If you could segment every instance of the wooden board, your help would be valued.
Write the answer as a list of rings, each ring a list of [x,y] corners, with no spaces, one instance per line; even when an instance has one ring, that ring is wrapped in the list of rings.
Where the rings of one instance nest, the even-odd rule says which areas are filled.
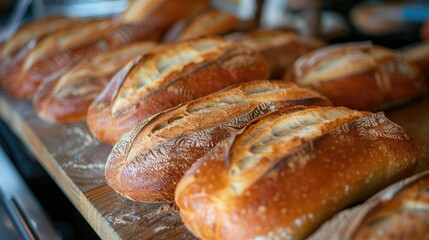
[[[180,220],[177,210],[171,203],[137,203],[120,196],[107,186],[104,179],[104,166],[111,147],[98,141],[92,136],[84,123],[66,124],[53,124],[45,122],[38,118],[30,102],[13,100],[4,92],[0,92],[0,117],[4,119],[19,137],[26,143],[48,172],[102,239],[193,239],[192,233],[188,232]],[[405,106],[386,112],[388,117],[406,129],[419,145],[421,163],[418,168],[418,172],[429,168],[429,95],[417,99]]]
[[[38,118],[30,101],[18,101],[11,98],[4,92],[0,92],[0,116],[24,142],[29,148],[54,180],[102,239],[194,239],[193,235],[188,231],[181,221],[176,208],[170,203],[138,203],[127,199],[114,192],[111,188],[106,185],[104,177],[104,168],[106,159],[112,147],[100,142],[91,135],[84,122],[72,124],[56,124],[48,123]]]

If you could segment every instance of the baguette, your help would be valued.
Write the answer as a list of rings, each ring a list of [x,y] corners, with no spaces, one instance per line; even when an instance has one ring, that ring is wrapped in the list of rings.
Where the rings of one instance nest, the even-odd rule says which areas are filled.
[[[157,44],[154,42],[142,42],[127,45],[123,47],[83,60],[63,73],[58,77],[54,77],[44,82],[39,86],[38,90],[33,99],[34,106],[38,114],[42,119],[52,122],[72,122],[86,119],[86,115],[88,107],[98,94],[102,91],[114,74],[119,69],[128,62],[140,55],[156,49]]]
[[[19,62],[34,46],[36,42],[37,42],[46,35],[53,32],[81,23],[78,19],[61,16],[51,16],[39,20],[25,25],[18,30],[12,37],[4,42],[0,48],[0,81],[3,82],[11,68],[15,67]]]
[[[406,61],[416,65],[426,76],[429,76],[429,41],[424,41],[426,42],[421,42],[404,47],[406,48],[401,49],[401,52],[403,56]]]
[[[316,92],[298,87],[294,83],[279,81],[251,81],[205,97],[194,100],[156,115],[148,121],[140,123],[121,138],[112,151],[106,164],[106,181],[115,191],[132,200],[146,202],[173,201],[176,184],[193,163],[220,142],[237,132],[253,119],[275,110],[301,104],[313,106],[330,106],[330,102]]]
[[[310,238],[310,240],[333,240],[348,239],[352,240],[365,239],[429,239],[429,172],[424,172],[393,185],[379,193],[371,199],[363,204],[337,214],[333,219],[326,223],[316,232]]]
[[[403,103],[426,92],[427,88],[425,79],[423,75],[416,66],[405,61],[400,55],[393,51],[379,46],[375,46],[368,42],[358,43],[339,44],[320,49],[301,57],[295,62],[293,72],[290,79],[294,79],[299,86],[309,88],[317,91],[329,98],[336,106],[344,106],[360,110],[369,110],[373,111],[388,108],[395,105]]]
[[[350,205],[364,200],[372,194],[388,185],[412,174],[417,164],[418,153],[417,146],[401,128],[387,119],[382,113],[361,112],[341,107],[324,107],[304,108],[300,107],[271,113],[260,118],[237,135],[226,140],[196,162],[187,172],[176,187],[175,201],[180,210],[180,216],[187,227],[198,237],[204,239],[304,239],[326,220],[337,212]]]
[[[207,95],[233,84],[258,79],[268,78],[270,72],[268,64],[263,57],[253,50],[224,40],[216,37],[207,37],[174,44],[167,46],[155,53],[147,54],[133,64],[128,66],[117,75],[94,101],[88,109],[88,126],[92,133],[101,140],[111,144],[116,143],[122,135],[136,124],[166,109],[177,106],[181,103]]]
[[[144,23],[162,33],[163,33],[176,22],[186,17],[194,14],[202,9],[207,7],[209,3],[209,0],[155,0],[146,1],[140,0],[132,0],[125,11],[119,16],[119,21],[130,24],[140,23]]]
[[[173,25],[166,34],[165,40],[168,42],[188,40],[194,38],[206,36],[211,35],[223,35],[231,32],[235,30],[239,24],[239,20],[233,15],[225,11],[220,10],[212,8],[208,8],[187,19],[182,20]]]
[[[29,53],[16,72],[10,74],[7,81],[7,86],[11,95],[20,99],[32,97],[36,91],[40,83],[50,75],[63,70],[78,61],[84,58],[93,56],[139,40],[154,38],[157,34],[148,30],[142,26],[136,25],[124,25],[116,21],[108,20],[93,20],[84,24],[74,27],[66,29],[50,35],[34,47]]]
[[[271,78],[276,79],[283,77],[284,74],[288,72],[297,58],[301,56],[325,45],[322,41],[314,38],[307,38],[300,36],[293,32],[288,31],[255,30],[245,33],[235,33],[225,37],[228,39],[234,41],[238,41],[261,52],[261,53],[267,60],[271,66],[272,72]]]

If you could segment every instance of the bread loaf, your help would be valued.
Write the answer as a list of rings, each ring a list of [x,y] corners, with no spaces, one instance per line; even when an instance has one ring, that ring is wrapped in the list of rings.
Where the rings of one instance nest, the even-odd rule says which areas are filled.
[[[88,110],[88,125],[91,132],[101,140],[111,144],[115,144],[123,134],[134,126],[137,122],[147,119],[155,114],[184,102],[207,95],[233,84],[258,79],[264,79],[268,77],[270,72],[269,67],[264,58],[255,51],[234,43],[215,37],[209,37],[173,44],[165,47],[159,51],[146,55],[132,66],[128,66],[112,80],[91,105]]]
[[[240,42],[261,52],[261,53],[268,61],[272,69],[272,73],[271,78],[276,79],[283,77],[284,73],[289,71],[289,70],[293,65],[294,61],[299,57],[316,49],[324,46],[324,43],[318,39],[300,36],[293,32],[289,31],[254,30],[246,33],[238,33],[232,34],[226,37],[227,39]]]
[[[0,48],[0,81],[4,81],[9,71],[9,68],[15,67],[19,62],[26,54],[29,51],[34,47],[35,43],[47,34],[81,23],[78,19],[60,16],[53,16],[41,19],[23,26],[9,39],[4,42]]]
[[[388,185],[412,174],[417,164],[418,153],[416,145],[400,127],[390,121],[381,113],[360,112],[341,107],[324,107],[304,108],[300,107],[271,113],[260,118],[235,137],[227,139],[197,161],[179,182],[175,194],[175,200],[180,210],[180,216],[188,228],[198,237],[204,239],[304,239],[326,220],[342,209],[363,200]]]
[[[106,182],[117,192],[124,196],[133,200],[146,202],[173,201],[176,184],[193,163],[220,142],[237,132],[252,120],[269,112],[299,104],[317,106],[327,106],[331,103],[316,92],[298,87],[293,83],[281,81],[253,81],[235,86],[228,89],[181,105],[156,115],[148,121],[140,123],[121,138],[112,151],[106,164]]]
[[[34,106],[38,114],[38,116],[45,120],[55,122],[72,122],[86,119],[87,110],[90,104],[104,88],[115,73],[119,69],[128,62],[140,55],[156,49],[157,44],[154,42],[142,42],[127,45],[123,47],[83,60],[66,71],[59,76],[43,82],[39,88],[33,99]]]
[[[429,173],[428,171],[400,182],[384,190],[365,203],[336,215],[333,219],[326,223],[316,232],[309,238],[312,240],[333,240],[348,239],[352,240],[365,239],[369,239],[373,240],[380,239],[429,239]]]
[[[36,45],[29,53],[16,72],[9,74],[7,82],[8,89],[11,95],[17,98],[28,98],[32,97],[40,83],[50,75],[63,70],[77,61],[87,57],[93,56],[139,40],[153,38],[156,34],[139,25],[123,25],[116,21],[108,20],[93,20],[93,21],[52,34]]]
[[[424,76],[415,65],[407,62],[397,53],[379,46],[375,46],[368,42],[339,44],[320,49],[301,57],[295,62],[292,77],[299,86],[309,88],[317,91],[329,98],[335,105],[348,107],[361,110],[375,110],[384,109],[394,105],[402,103],[422,94],[426,91],[426,82]]]
[[[163,33],[165,31],[175,23],[181,19],[193,14],[208,6],[209,0],[155,0],[144,1],[142,0],[132,0],[125,11],[120,15],[119,20],[124,23],[146,23],[148,27],[155,29]]]
[[[225,11],[213,8],[209,8],[199,12],[195,15],[186,19],[184,19],[176,23],[166,34],[165,40],[169,42],[176,41],[181,41],[204,36],[213,35],[222,35],[231,32],[237,28],[239,21],[235,16]]]
[[[421,42],[404,47],[406,48],[401,49],[401,52],[403,56],[406,61],[416,65],[426,76],[429,76],[429,41],[425,41],[427,42]]]

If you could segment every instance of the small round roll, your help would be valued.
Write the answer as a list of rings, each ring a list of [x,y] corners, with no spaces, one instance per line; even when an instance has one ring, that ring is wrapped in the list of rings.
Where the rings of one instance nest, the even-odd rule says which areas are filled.
[[[308,236],[326,220],[342,209],[365,199],[388,185],[412,174],[417,164],[418,154],[417,146],[404,130],[390,121],[381,113],[360,112],[341,107],[319,107],[309,108],[297,107],[297,108],[274,112],[259,119],[247,127],[239,134],[226,140],[196,162],[180,181],[176,189],[175,201],[180,210],[180,216],[188,228],[198,237],[204,239],[303,239]]]

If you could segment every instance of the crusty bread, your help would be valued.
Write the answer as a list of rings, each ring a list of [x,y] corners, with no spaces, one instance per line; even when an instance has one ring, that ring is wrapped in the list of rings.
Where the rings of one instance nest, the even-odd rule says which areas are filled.
[[[144,26],[134,25],[123,25],[116,21],[108,20],[93,20],[84,24],[59,31],[50,35],[34,47],[28,54],[25,59],[16,71],[9,74],[7,82],[7,87],[11,95],[17,98],[28,98],[32,97],[40,83],[50,75],[63,70],[74,63],[84,58],[93,56],[116,48],[135,41],[154,38],[157,34],[147,30]]]
[[[81,23],[78,19],[60,16],[51,16],[39,20],[25,25],[18,30],[12,37],[4,42],[0,48],[0,81],[3,81],[6,77],[9,71],[9,68],[15,67],[18,63],[25,55],[29,51],[34,47],[35,43],[47,34]]]
[[[429,41],[424,41],[426,42],[421,42],[407,46],[400,50],[403,56],[406,61],[414,64],[419,67],[420,70],[427,76],[429,76]]]
[[[239,20],[233,15],[225,11],[213,8],[207,8],[188,18],[182,20],[178,22],[170,28],[166,35],[164,39],[168,42],[177,41],[181,41],[204,36],[213,35],[223,35],[231,32],[235,30],[239,24]]]
[[[380,240],[385,239],[429,239],[429,172],[425,172],[397,183],[384,190],[363,204],[337,214],[333,219],[326,223],[309,238],[312,240],[338,240],[347,239],[351,240],[366,239]]]
[[[165,31],[175,23],[181,19],[193,14],[208,6],[210,0],[158,0],[154,1],[132,0],[125,11],[121,15],[119,18],[120,21],[126,23],[138,23],[143,22],[152,28],[163,33]]]
[[[245,33],[236,33],[226,36],[227,39],[240,42],[261,52],[261,53],[268,61],[272,69],[272,73],[271,78],[277,79],[283,77],[284,73],[288,72],[297,58],[301,56],[325,45],[322,41],[315,38],[303,37],[291,31],[281,31],[259,30],[256,30]]]
[[[86,119],[87,109],[91,103],[105,87],[116,71],[120,69],[125,64],[138,56],[154,50],[158,44],[151,42],[145,42],[130,44],[120,48],[83,60],[63,73],[59,76],[45,81],[39,86],[38,90],[33,99],[34,106],[39,116],[43,119],[54,122],[72,122]]]
[[[175,199],[180,211],[181,218],[189,229],[198,237],[204,239],[303,239],[313,232],[318,226],[337,212],[352,204],[363,200],[375,192],[392,183],[412,174],[417,164],[418,152],[416,145],[400,127],[390,121],[381,113],[360,112],[341,107],[323,107],[301,108],[273,112],[260,118],[239,134],[224,141],[196,162],[180,181],[176,188]]]
[[[296,82],[300,86],[310,88],[319,92],[327,97],[337,106],[345,106],[355,109],[372,111],[387,108],[393,105],[402,103],[422,94],[426,91],[426,82],[424,76],[415,65],[407,62],[397,53],[393,51],[379,46],[375,46],[368,42],[340,44],[330,46],[320,49],[301,57],[295,62],[293,74],[290,75]]]
[[[146,55],[132,66],[128,66],[117,75],[89,107],[87,120],[89,128],[95,136],[101,140],[111,144],[115,144],[123,134],[134,126],[137,122],[147,119],[155,114],[184,102],[207,95],[233,84],[258,79],[266,79],[270,73],[269,66],[263,57],[253,50],[217,37],[207,37],[174,44],[165,47],[159,51]]]
[[[106,164],[106,181],[116,192],[133,200],[146,202],[167,201],[173,201],[176,184],[193,163],[220,142],[238,131],[252,120],[274,110],[290,107],[295,105],[328,106],[332,104],[316,92],[298,87],[293,83],[281,81],[253,81],[238,85],[165,111],[156,115],[148,121],[140,123],[121,138],[112,151]]]

